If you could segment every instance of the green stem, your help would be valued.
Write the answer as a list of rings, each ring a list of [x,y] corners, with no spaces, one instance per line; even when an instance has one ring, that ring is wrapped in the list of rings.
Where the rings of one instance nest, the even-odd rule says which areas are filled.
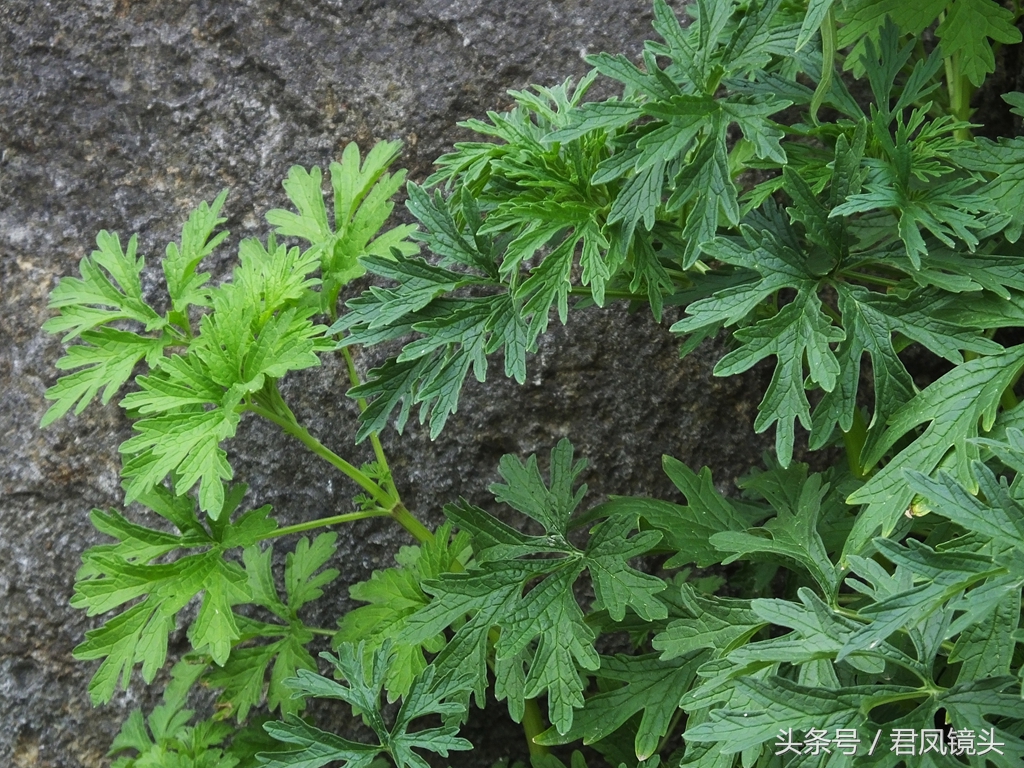
[[[895,287],[899,285],[899,281],[874,275],[851,271],[845,271],[841,274],[847,278],[875,284],[887,287]]]
[[[666,747],[670,738],[671,738],[681,718],[684,713],[684,709],[679,708],[675,712],[664,735],[660,740],[657,748],[653,754],[660,754]]]
[[[683,287],[689,287],[693,285],[692,275],[684,271],[669,268],[665,268],[665,272],[672,278],[682,281],[686,285]]]
[[[387,512],[420,543],[427,543],[433,540],[433,533],[408,511],[404,505],[399,501],[394,504]]]
[[[547,747],[534,742],[534,738],[544,732],[548,728],[545,719],[535,699],[528,698],[524,699],[524,711],[521,723],[524,732],[531,757],[545,755],[550,752]],[[490,645],[486,660],[488,667],[493,674],[495,670],[494,657],[494,649],[499,639],[499,630],[493,626],[488,632],[488,638]]]
[[[622,299],[640,301],[646,301],[650,298],[646,295],[637,294],[626,291],[612,290],[606,290],[604,296],[609,299]],[[592,289],[588,287],[579,286],[573,287],[569,290],[570,295],[579,295],[592,297],[593,293]]]
[[[383,509],[365,516],[389,515],[395,520],[421,544],[433,540],[433,533],[410,513],[400,500],[390,494],[359,469],[326,447],[295,420],[294,416],[281,399],[280,406],[289,414],[285,416],[279,412],[253,403],[246,406],[248,410],[264,417],[278,425],[287,433],[297,438],[312,451],[360,485]],[[279,393],[275,394],[276,386],[270,397],[280,399]]]
[[[249,404],[247,409],[271,421],[279,426],[287,433],[296,438],[316,454],[356,482],[383,508],[390,509],[398,502],[362,471],[326,447],[294,419],[288,419],[275,412],[256,404]]]
[[[1018,405],[1018,400],[1013,390],[1012,386],[1004,390],[1000,399],[1000,404],[1004,410],[1010,410]]]
[[[1020,369],[1012,379],[1007,387],[1001,396],[1000,402],[1004,410],[1009,410],[1017,406],[1018,400],[1014,392],[1016,385],[1024,374],[1024,369]]]
[[[392,496],[399,500],[399,495],[390,472],[387,460],[378,435],[375,431],[370,433],[370,439],[378,465],[385,474],[386,479],[384,483],[385,487]],[[353,358],[348,347],[343,347],[341,351],[345,360],[351,385],[355,388],[363,383],[355,366]],[[358,398],[357,403],[362,413],[367,409],[367,402],[365,398]]]
[[[970,102],[973,90],[972,83],[960,72],[960,57],[958,53],[944,59],[944,65],[951,115],[959,121],[968,121],[971,115]],[[964,127],[954,130],[954,137],[965,142],[971,139],[971,132],[969,128]]]
[[[883,705],[902,701],[911,700],[932,696],[942,692],[929,684],[916,690],[888,695],[870,699],[871,703],[873,709]],[[864,711],[863,714],[869,714],[869,711]]]
[[[836,310],[824,302],[821,302],[821,308],[838,326],[842,327],[842,315]]]
[[[843,431],[843,439],[849,467],[856,478],[863,479],[869,474],[869,470],[861,465],[860,459],[866,439],[867,427],[863,416],[859,408],[855,408],[853,421],[850,431]]]
[[[173,327],[165,329],[183,343],[189,343],[193,337],[190,324],[187,315],[183,312],[177,312],[171,311],[168,316],[170,323],[182,330],[180,332]]]
[[[390,514],[386,509],[376,508],[377,509],[342,514],[318,519],[279,528],[258,538],[261,541],[292,534],[300,533],[322,527],[376,517],[386,516]]]
[[[544,732],[547,728],[543,715],[535,699],[527,698],[524,703],[524,711],[522,724],[531,758],[547,755],[549,751],[547,747],[534,742],[534,738]]]

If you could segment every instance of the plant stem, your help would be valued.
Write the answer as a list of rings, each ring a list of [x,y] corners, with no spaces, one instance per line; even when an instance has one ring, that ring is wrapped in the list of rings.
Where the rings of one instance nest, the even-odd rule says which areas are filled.
[[[973,88],[969,80],[961,73],[959,52],[944,59],[944,65],[951,115],[959,121],[968,121],[971,115],[970,102]],[[971,139],[971,133],[969,128],[964,127],[954,130],[954,137],[965,142]]]
[[[838,326],[842,327],[842,317],[840,313],[825,302],[821,302],[821,307],[822,311],[835,321]],[[777,302],[777,295],[776,300]]]
[[[1004,390],[1000,399],[1000,403],[1004,410],[1010,410],[1018,405],[1018,401],[1012,386]]]
[[[382,445],[376,432],[370,432],[370,438],[378,465],[384,474],[383,484],[388,493],[393,497],[394,502],[385,512],[391,516],[422,544],[433,540],[433,533],[409,512],[402,502],[394,483]],[[341,351],[345,360],[351,384],[355,387],[363,383],[356,368],[350,350],[346,347],[342,347]],[[357,402],[361,412],[366,410],[367,404],[365,398],[358,398]]]
[[[1016,385],[1024,374],[1024,369],[1021,369],[1012,379],[1007,387],[1001,396],[1000,402],[1004,410],[1010,410],[1018,405],[1018,400],[1014,392]]]
[[[648,295],[635,294],[627,291],[611,290],[606,290],[604,296],[609,299],[619,299],[641,301],[648,301]],[[580,286],[578,287],[572,287],[569,291],[570,295],[580,295],[589,297],[593,296],[592,288]]]
[[[399,496],[389,469],[382,445],[376,432],[370,432],[370,439],[377,462],[382,471],[387,472],[384,484],[387,490],[398,500]],[[363,383],[355,366],[353,358],[348,347],[343,347],[341,351],[346,363],[350,381],[353,387],[357,387]],[[367,409],[367,402],[365,398],[358,398],[357,403],[362,413]]]
[[[434,537],[433,533],[414,516],[407,509],[399,500],[389,509],[388,513],[420,543],[426,543],[432,541]]]
[[[549,754],[549,749],[544,745],[535,743],[533,739],[547,729],[546,721],[535,699],[528,698],[524,699],[524,711],[521,723],[531,757]],[[488,632],[488,639],[491,646],[488,650],[486,661],[488,667],[493,674],[495,670],[494,654],[495,648],[499,638],[499,630],[493,626]]]
[[[893,694],[871,699],[872,709],[882,705],[932,696],[941,692],[933,686],[927,684],[919,689],[911,691]],[[863,713],[868,715],[868,712]]]
[[[359,469],[326,447],[305,428],[293,419],[289,419],[259,405],[249,404],[247,409],[279,425],[285,432],[297,438],[312,451],[360,485],[376,502],[386,509],[391,509],[397,502],[385,490]]]
[[[898,281],[874,275],[851,271],[845,271],[841,274],[847,278],[876,284],[887,287],[894,287],[900,284]]]
[[[365,517],[390,515],[419,542],[424,543],[433,539],[433,533],[410,513],[400,500],[390,494],[359,469],[326,447],[306,429],[296,421],[289,411],[290,418],[257,404],[252,403],[247,405],[247,409],[275,423],[287,433],[297,438],[312,451],[360,485],[380,505],[381,510]],[[311,521],[315,525],[324,524],[317,521]],[[354,515],[364,513],[348,513]]]
[[[303,532],[317,528],[375,517],[386,516],[390,514],[387,509],[375,508],[377,509],[347,513],[318,519],[279,528],[258,538],[260,541]]]
[[[665,272],[671,277],[685,283],[685,288],[693,285],[692,275],[684,271],[669,268],[665,268]]]
[[[843,431],[843,439],[849,466],[855,477],[862,480],[869,474],[868,470],[861,465],[860,458],[866,439],[867,427],[863,416],[859,408],[855,408],[853,421],[850,431]]]
[[[526,698],[524,704],[524,711],[522,723],[526,738],[530,756],[535,757],[546,755],[550,752],[547,747],[534,742],[534,738],[546,730],[545,720],[535,699]]]
[[[664,735],[659,742],[658,746],[653,754],[659,754],[665,749],[677,726],[684,712],[682,708],[678,708],[673,715]]]

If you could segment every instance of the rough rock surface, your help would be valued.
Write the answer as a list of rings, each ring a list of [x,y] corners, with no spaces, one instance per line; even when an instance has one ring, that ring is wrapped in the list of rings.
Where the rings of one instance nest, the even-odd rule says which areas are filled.
[[[105,751],[130,708],[152,706],[160,692],[137,684],[105,707],[92,709],[85,689],[96,664],[74,662],[70,651],[97,622],[68,606],[82,550],[102,540],[88,522],[88,509],[120,504],[117,446],[130,432],[118,408],[93,406],[42,431],[37,429],[62,345],[42,332],[48,291],[91,250],[97,230],[139,233],[141,250],[156,257],[176,234],[189,209],[229,185],[228,217],[233,239],[265,234],[264,212],[285,203],[280,183],[291,164],[325,166],[352,140],[403,139],[411,179],[423,180],[433,159],[465,135],[455,122],[508,106],[507,90],[584,74],[581,53],[610,50],[636,57],[650,26],[649,0],[200,0],[99,0],[52,2],[5,0],[0,8],[0,766],[70,768],[108,765]],[[570,437],[591,463],[585,478],[594,494],[673,493],[658,469],[662,452],[712,468],[725,484],[755,460],[770,438],[753,439],[751,425],[762,380],[712,378],[710,369],[722,350],[704,349],[680,363],[667,326],[619,307],[578,313],[544,338],[523,388],[500,378],[469,386],[445,433],[433,444],[414,426],[403,437],[385,435],[396,476],[408,504],[436,524],[443,504],[461,495],[486,506],[498,458],[504,453],[546,453],[562,435]],[[265,424],[247,420],[230,447],[237,477],[249,484],[252,504],[273,503],[286,525],[345,508],[354,489],[297,444]],[[312,431],[341,452],[362,455],[349,445],[356,413],[340,366],[332,364],[290,378],[283,391]],[[345,584],[365,579],[373,568],[386,565],[405,536],[379,520],[346,528],[336,564],[343,574],[322,613],[327,623],[349,604]],[[490,766],[496,758],[524,756],[523,738],[499,706],[474,716],[466,733],[480,748],[452,758],[456,766]],[[211,267],[223,275],[233,254],[222,246]]]

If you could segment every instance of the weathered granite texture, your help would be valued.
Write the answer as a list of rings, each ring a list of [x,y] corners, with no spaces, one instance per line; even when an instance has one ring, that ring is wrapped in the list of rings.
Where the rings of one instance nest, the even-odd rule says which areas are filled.
[[[38,430],[62,345],[40,331],[49,290],[91,250],[96,231],[139,232],[141,251],[158,257],[192,207],[230,185],[227,213],[233,238],[265,234],[264,212],[285,202],[280,183],[292,163],[326,166],[350,140],[403,139],[411,179],[423,180],[433,159],[465,135],[455,122],[510,105],[504,90],[584,74],[581,53],[610,50],[636,57],[651,21],[648,0],[200,0],[101,0],[50,2],[3,0],[0,14],[0,766],[59,768],[104,766],[106,749],[130,708],[152,706],[160,693],[137,684],[106,707],[91,708],[85,689],[96,664],[74,662],[70,651],[97,622],[68,607],[81,552],[102,539],[88,523],[88,509],[120,504],[118,446],[130,429],[113,403]],[[594,494],[673,493],[659,470],[662,452],[713,469],[724,484],[745,469],[770,442],[770,436],[753,437],[751,426],[764,372],[727,380],[712,379],[711,366],[722,350],[705,349],[680,363],[666,325],[618,307],[582,312],[544,338],[525,387],[501,379],[469,385],[445,433],[432,444],[418,428],[385,436],[397,480],[409,505],[436,524],[444,503],[463,495],[484,506],[502,453],[547,452],[561,436],[569,436],[592,462],[585,477]],[[272,426],[248,420],[230,445],[237,478],[249,483],[252,504],[272,503],[287,524],[346,509],[354,487]],[[362,458],[349,444],[356,412],[339,365],[333,363],[291,378],[283,388],[297,413],[333,448]],[[379,520],[344,529],[336,564],[344,573],[320,613],[326,623],[349,605],[345,586],[385,564],[406,536]],[[453,766],[489,766],[498,757],[524,755],[521,733],[499,707],[475,713],[466,733],[480,749],[452,757]],[[223,246],[210,267],[222,275],[231,267],[232,249]],[[181,632],[173,649],[187,647]]]

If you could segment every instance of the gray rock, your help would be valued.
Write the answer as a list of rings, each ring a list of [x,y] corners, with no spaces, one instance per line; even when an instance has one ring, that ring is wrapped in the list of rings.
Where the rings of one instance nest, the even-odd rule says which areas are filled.
[[[48,291],[92,249],[97,230],[137,233],[153,264],[196,204],[231,186],[227,212],[232,239],[265,234],[264,212],[285,203],[280,184],[291,164],[326,166],[349,141],[403,140],[411,179],[425,179],[432,160],[467,134],[455,123],[511,104],[505,89],[578,77],[587,70],[580,54],[605,50],[636,56],[650,28],[648,0],[423,0],[314,0],[304,3],[129,0],[43,3],[9,0],[0,5],[0,418],[0,765],[75,768],[107,765],[106,749],[130,709],[156,703],[160,690],[135,683],[108,706],[92,709],[85,689],[96,664],[74,662],[70,650],[99,622],[68,606],[83,549],[102,541],[88,521],[89,508],[120,505],[118,444],[130,434],[129,425],[113,403],[38,430],[62,344],[42,332]],[[501,454],[546,453],[561,436],[570,437],[591,463],[585,475],[594,499],[610,493],[672,495],[658,460],[666,452],[696,466],[710,464],[725,485],[755,460],[771,438],[753,438],[751,426],[763,375],[715,380],[710,369],[722,350],[708,348],[680,362],[666,324],[616,306],[576,313],[544,338],[525,387],[496,377],[483,385],[471,381],[445,433],[433,443],[413,424],[404,436],[384,435],[396,477],[408,505],[430,523],[440,522],[442,505],[461,495],[487,507]],[[230,446],[237,479],[249,483],[251,504],[273,503],[284,525],[347,509],[353,486],[271,425],[249,420]],[[350,445],[356,413],[341,366],[331,363],[288,379],[284,394],[312,431],[345,456],[366,457],[367,447]],[[406,535],[378,519],[346,528],[337,561],[343,575],[318,611],[325,626],[351,605],[344,585],[367,578],[373,568],[386,566]],[[474,714],[466,732],[479,749],[452,757],[452,765],[481,766],[526,752],[520,731],[498,705]],[[224,246],[212,260],[212,272],[226,274],[234,255]],[[359,358],[364,369],[382,358],[376,350]],[[185,638],[177,636],[172,651],[187,650]]]

